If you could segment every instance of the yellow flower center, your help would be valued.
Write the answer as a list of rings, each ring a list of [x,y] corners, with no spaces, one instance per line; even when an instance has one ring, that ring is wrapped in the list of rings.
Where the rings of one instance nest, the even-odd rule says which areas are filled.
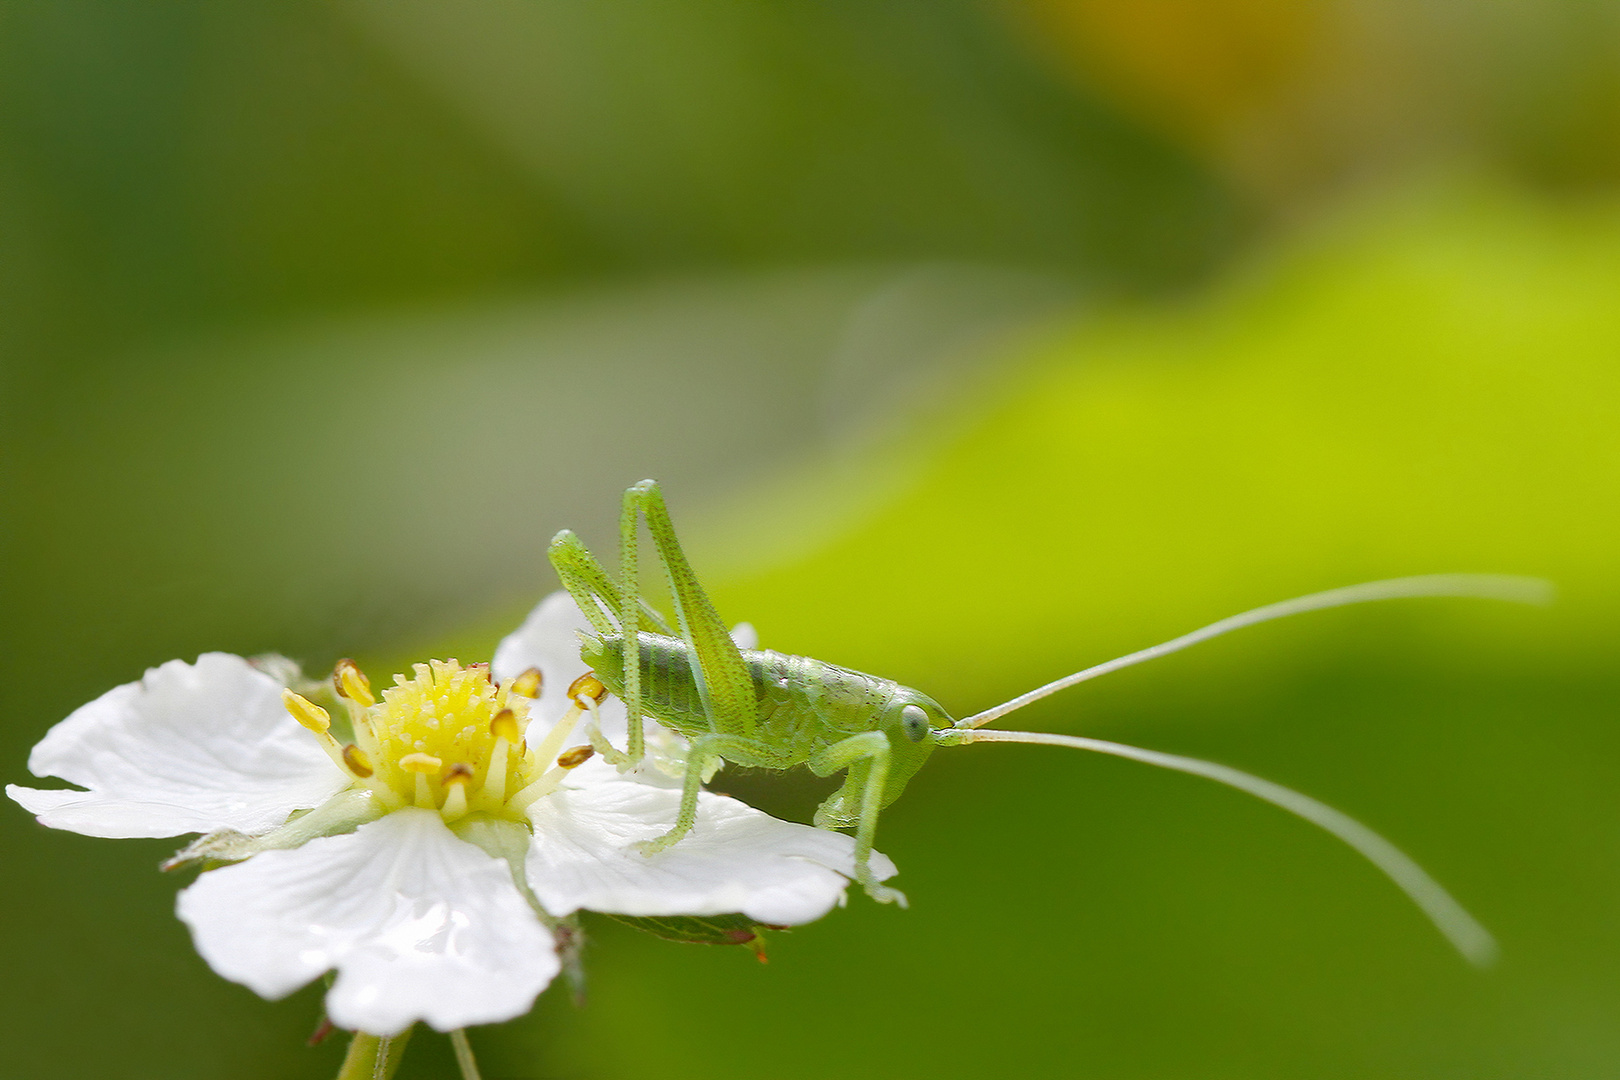
[[[290,689],[283,694],[289,712],[317,736],[333,760],[361,786],[375,793],[389,809],[412,806],[437,810],[449,821],[476,811],[523,821],[527,806],[556,788],[567,771],[589,759],[589,747],[558,754],[582,712],[606,693],[594,678],[586,675],[570,686],[571,709],[537,739],[529,739],[530,710],[540,688],[539,671],[533,669],[503,685],[492,682],[487,664],[464,666],[452,659],[413,665],[414,677],[397,676],[377,701],[364,674],[350,661],[340,662],[334,673],[334,687],[350,713],[355,741],[341,745],[330,731],[330,714]]]

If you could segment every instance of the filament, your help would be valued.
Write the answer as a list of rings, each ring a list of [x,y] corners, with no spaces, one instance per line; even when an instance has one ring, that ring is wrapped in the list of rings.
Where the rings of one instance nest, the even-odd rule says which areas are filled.
[[[577,699],[571,707],[556,723],[546,735],[530,752],[533,760],[543,763],[555,757],[572,731],[583,711],[580,703]],[[586,698],[593,716],[596,712],[596,704],[594,700]]]

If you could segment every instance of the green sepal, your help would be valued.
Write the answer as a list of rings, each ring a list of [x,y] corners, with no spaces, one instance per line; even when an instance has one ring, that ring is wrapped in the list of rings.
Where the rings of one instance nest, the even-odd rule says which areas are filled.
[[[748,945],[763,958],[763,931],[770,928],[743,914],[731,914],[703,917],[682,916],[666,917],[636,917],[608,914],[611,919],[666,940],[698,944],[723,945]]]

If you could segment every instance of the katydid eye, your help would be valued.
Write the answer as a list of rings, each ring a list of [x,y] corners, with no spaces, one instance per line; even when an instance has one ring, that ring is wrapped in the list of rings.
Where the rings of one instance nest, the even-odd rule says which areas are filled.
[[[926,738],[930,730],[930,726],[926,712],[917,705],[906,705],[901,711],[900,720],[901,728],[908,739],[913,742],[920,743]]]

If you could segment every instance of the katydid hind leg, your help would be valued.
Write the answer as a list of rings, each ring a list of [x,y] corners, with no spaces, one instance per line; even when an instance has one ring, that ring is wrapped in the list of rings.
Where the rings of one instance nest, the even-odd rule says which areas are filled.
[[[635,554],[633,549],[618,584],[573,531],[564,529],[553,537],[547,554],[561,582],[596,634],[607,638],[617,634],[623,639],[628,741],[627,753],[615,749],[596,728],[591,741],[594,748],[612,765],[638,764],[644,754],[643,715],[640,706],[640,666],[630,646],[642,624],[659,633],[673,634],[666,620],[635,589]],[[632,537],[635,521],[630,522]]]
[[[622,699],[626,708],[627,726],[626,757],[631,764],[639,764],[644,754],[644,733],[641,688],[640,640],[640,594],[638,570],[639,524],[638,502],[632,497],[633,487],[623,498],[620,523],[620,559],[621,587],[619,595],[622,650]]]
[[[675,824],[665,835],[637,844],[638,849],[645,855],[652,855],[678,842],[688,834],[696,823],[699,797],[709,764],[732,755],[767,761],[780,755],[774,748],[751,738],[721,733],[711,733],[692,739],[687,752],[681,801]],[[789,763],[785,759],[779,763],[783,768]]]
[[[626,549],[634,545],[635,510],[644,515],[658,555],[669,580],[681,636],[690,649],[693,675],[699,688],[712,733],[752,736],[756,726],[753,682],[737,646],[683,553],[658,484],[648,479],[630,488],[625,495],[625,516],[633,533],[625,537]]]

